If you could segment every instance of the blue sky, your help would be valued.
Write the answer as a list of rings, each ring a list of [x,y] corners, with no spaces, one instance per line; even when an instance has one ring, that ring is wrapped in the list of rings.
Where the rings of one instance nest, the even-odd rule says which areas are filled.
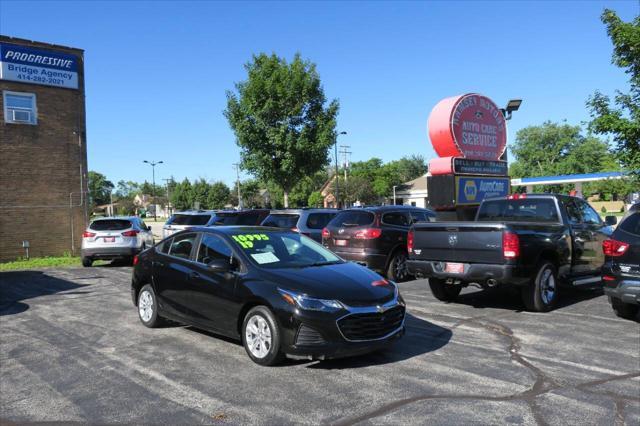
[[[595,89],[608,93],[628,87],[626,75],[611,64],[611,43],[599,18],[604,7],[612,8],[627,22],[640,12],[639,1],[533,2],[275,2],[100,2],[12,1],[0,0],[0,30],[1,34],[83,48],[85,59],[89,168],[106,174],[110,180],[150,180],[151,170],[142,160],[162,160],[166,163],[156,168],[157,180],[168,177],[231,181],[236,178],[232,166],[239,158],[234,136],[222,114],[226,104],[225,92],[246,76],[243,67],[253,53],[268,52],[291,58],[296,51],[317,64],[327,97],[340,99],[338,130],[349,132],[339,143],[351,145],[352,162],[376,156],[388,161],[412,154],[435,156],[427,136],[426,121],[431,108],[442,98],[469,92],[483,93],[502,106],[509,98],[522,98],[524,103],[509,123],[509,141],[513,140],[518,129],[550,120],[578,124],[589,119],[584,102]]]

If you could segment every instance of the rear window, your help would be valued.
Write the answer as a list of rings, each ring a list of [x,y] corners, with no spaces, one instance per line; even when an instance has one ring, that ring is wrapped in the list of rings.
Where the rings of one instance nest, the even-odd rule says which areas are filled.
[[[325,227],[331,220],[335,215],[335,213],[310,213],[307,220],[306,224],[308,228],[313,229],[321,229]]]
[[[210,219],[212,215],[196,215],[174,214],[167,224],[180,225],[206,225]]]
[[[281,228],[287,228],[289,229],[297,227],[297,223],[300,215],[294,214],[271,214],[263,221],[262,226],[265,226]]]
[[[238,219],[239,217],[237,213],[218,213],[215,218],[214,225],[219,226],[225,226],[234,225],[238,224]]]
[[[335,218],[330,221],[330,225],[338,227],[345,227],[366,226],[372,224],[374,220],[375,216],[373,213],[366,211],[345,211],[337,214]]]
[[[618,225],[619,229],[631,234],[638,236],[640,236],[640,213],[636,213],[629,216]]]
[[[556,206],[552,199],[520,199],[518,200],[499,200],[483,202],[478,213],[478,221],[502,221],[525,222],[558,222],[558,218]]]
[[[240,214],[238,217],[237,224],[240,225],[259,225],[259,223],[260,213],[254,212],[250,213]]]
[[[90,229],[98,231],[102,231],[123,230],[132,227],[132,223],[128,220],[114,219],[109,219],[105,220],[101,220],[95,221],[90,225]]]

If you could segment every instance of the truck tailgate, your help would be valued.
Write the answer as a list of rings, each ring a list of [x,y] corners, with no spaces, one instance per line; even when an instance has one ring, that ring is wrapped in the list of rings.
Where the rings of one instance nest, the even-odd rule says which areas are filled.
[[[472,222],[435,222],[414,225],[414,237],[413,252],[408,254],[411,259],[470,263],[499,264],[504,263],[502,248],[502,235],[505,228],[505,224],[486,222],[482,223]]]

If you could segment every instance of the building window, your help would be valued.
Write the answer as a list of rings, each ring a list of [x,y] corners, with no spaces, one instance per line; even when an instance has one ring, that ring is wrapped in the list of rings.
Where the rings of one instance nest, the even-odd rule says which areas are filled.
[[[33,125],[37,124],[37,117],[36,98],[35,94],[30,93],[3,91],[4,115],[6,123],[29,124]]]

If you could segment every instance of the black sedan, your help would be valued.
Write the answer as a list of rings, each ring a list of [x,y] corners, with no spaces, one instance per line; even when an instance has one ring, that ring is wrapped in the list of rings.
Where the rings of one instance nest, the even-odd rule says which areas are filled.
[[[604,285],[604,291],[608,296],[611,304],[616,314],[621,317],[635,320],[640,310],[640,204],[635,204],[627,213],[609,239],[603,242],[603,249],[605,256],[605,263],[602,269],[602,278]]]
[[[384,348],[404,334],[405,305],[396,284],[360,265],[344,261],[308,237],[289,231],[260,227],[219,227],[215,228],[195,228],[175,234],[135,257],[131,291],[132,298],[143,324],[153,328],[168,319],[241,340],[250,358],[260,365],[274,365],[286,355],[293,358],[324,359],[362,354]]]

